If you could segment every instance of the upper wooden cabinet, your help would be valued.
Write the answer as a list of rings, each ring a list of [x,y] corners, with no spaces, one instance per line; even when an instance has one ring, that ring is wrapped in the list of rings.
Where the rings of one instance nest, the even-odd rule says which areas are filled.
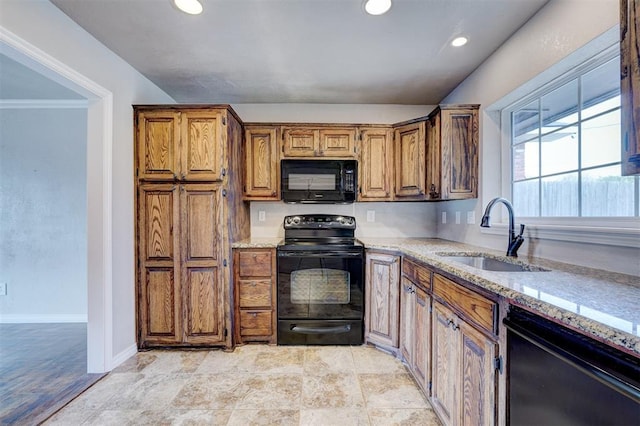
[[[244,157],[245,162],[243,191],[245,200],[279,200],[279,184],[278,137],[278,127],[272,126],[248,126],[245,128]]]
[[[621,80],[621,103],[622,175],[633,175],[640,174],[640,134],[638,130],[640,126],[640,46],[638,36],[640,32],[640,0],[620,0],[620,10],[621,18],[620,22]]]
[[[358,201],[389,201],[393,199],[393,133],[391,127],[378,127],[376,128],[360,128],[359,153],[360,151],[359,171],[358,169],[359,176],[358,180],[360,189],[359,194]]]
[[[188,109],[178,110],[171,108],[165,109],[136,107],[136,148],[138,159],[137,177],[142,180],[218,181],[223,179],[225,172],[223,164],[225,156],[224,150],[226,134],[226,110],[214,108],[208,109]]]
[[[417,122],[404,125],[395,129],[394,142],[395,168],[395,198],[400,199],[409,199],[420,200],[425,198],[425,121],[422,120]]]
[[[426,124],[426,143],[427,149],[426,184],[427,200],[451,200],[477,198],[478,154],[478,105],[464,105],[460,106],[439,106],[430,114]]]
[[[286,126],[282,128],[282,157],[331,157],[352,158],[356,156],[355,148],[356,132],[356,128],[351,126],[339,127]]]

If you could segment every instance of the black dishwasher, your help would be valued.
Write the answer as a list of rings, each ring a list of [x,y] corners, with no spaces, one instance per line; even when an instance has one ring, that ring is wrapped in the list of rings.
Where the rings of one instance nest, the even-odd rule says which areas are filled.
[[[517,307],[512,307],[504,323],[507,328],[508,386],[507,419],[509,425],[617,425],[640,425],[640,359],[603,344]]]

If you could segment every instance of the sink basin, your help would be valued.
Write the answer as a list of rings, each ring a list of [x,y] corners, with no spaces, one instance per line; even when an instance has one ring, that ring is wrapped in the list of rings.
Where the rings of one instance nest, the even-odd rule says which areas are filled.
[[[480,269],[489,271],[508,272],[539,272],[548,271],[548,270],[535,266],[530,265],[515,261],[504,260],[497,258],[473,254],[439,254],[440,256],[445,257],[450,260]]]

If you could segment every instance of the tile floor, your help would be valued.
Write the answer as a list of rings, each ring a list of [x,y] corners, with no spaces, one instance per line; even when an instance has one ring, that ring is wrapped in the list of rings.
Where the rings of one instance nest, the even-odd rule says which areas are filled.
[[[304,347],[248,345],[237,348],[232,354],[221,351],[151,351],[138,353],[76,399],[47,421],[46,425],[334,425],[439,425],[436,415],[401,362],[387,354],[367,346],[347,347],[326,346]]]

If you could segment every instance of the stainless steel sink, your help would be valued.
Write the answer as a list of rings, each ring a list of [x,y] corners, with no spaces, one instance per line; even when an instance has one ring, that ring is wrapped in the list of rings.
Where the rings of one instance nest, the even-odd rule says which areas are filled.
[[[438,254],[441,256],[453,261],[474,267],[480,269],[489,271],[510,272],[538,272],[549,271],[546,269],[535,266],[515,261],[505,260],[497,258],[473,254]]]

